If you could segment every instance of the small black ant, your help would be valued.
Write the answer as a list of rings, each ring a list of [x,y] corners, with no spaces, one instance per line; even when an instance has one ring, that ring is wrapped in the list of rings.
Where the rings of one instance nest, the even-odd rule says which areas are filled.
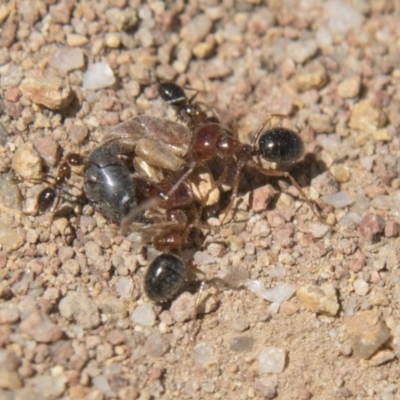
[[[172,82],[163,82],[158,85],[158,91],[161,97],[165,102],[174,107],[179,111],[182,118],[188,125],[191,129],[202,123],[207,122],[219,122],[217,115],[208,116],[206,111],[202,110],[199,103],[193,102],[199,93],[199,91],[195,89],[190,89],[196,91],[192,97],[188,98],[182,88],[178,85]]]

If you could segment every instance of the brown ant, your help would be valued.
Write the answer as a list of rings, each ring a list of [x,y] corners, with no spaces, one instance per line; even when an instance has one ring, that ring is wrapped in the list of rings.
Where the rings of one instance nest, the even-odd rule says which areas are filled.
[[[268,116],[255,133],[252,145],[243,144],[228,131],[222,128],[220,121],[216,116],[210,117],[193,101],[197,94],[188,99],[183,89],[177,84],[169,82],[159,84],[158,90],[163,100],[177,108],[185,118],[192,131],[192,137],[188,152],[185,157],[187,164],[187,170],[176,183],[177,187],[192,174],[199,163],[204,163],[216,158],[220,159],[224,162],[225,166],[221,175],[214,183],[209,192],[220,187],[225,181],[232,163],[236,162],[236,172],[234,177],[231,201],[223,214],[227,215],[238,193],[240,174],[245,165],[251,166],[266,176],[281,177],[288,178],[297,189],[310,207],[313,213],[320,219],[311,202],[299,185],[289,172],[267,169],[261,166],[260,157],[267,161],[280,164],[290,164],[298,162],[304,156],[304,144],[299,135],[292,130],[282,127],[265,128],[270,122],[273,117],[284,117],[280,114],[275,114]],[[206,195],[202,205],[206,204],[209,195]],[[259,162],[253,161],[256,156]],[[176,190],[173,186],[172,191]]]
[[[81,155],[76,153],[69,153],[61,163],[58,168],[58,172],[51,186],[44,189],[39,193],[38,200],[38,207],[40,212],[44,212],[49,210],[51,207],[54,211],[58,205],[61,198],[62,191],[61,190],[66,181],[71,178],[71,166],[77,166],[82,165],[83,159]]]

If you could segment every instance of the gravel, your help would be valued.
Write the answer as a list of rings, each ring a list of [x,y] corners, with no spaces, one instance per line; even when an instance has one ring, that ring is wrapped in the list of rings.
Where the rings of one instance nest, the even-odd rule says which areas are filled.
[[[398,3],[388,0],[376,2],[341,0],[295,2],[219,1],[136,2],[124,0],[85,2],[25,1],[1,3],[0,9],[0,397],[22,399],[108,399],[232,398],[397,398],[400,388],[397,381],[400,343],[399,282],[400,167],[398,64]],[[205,288],[195,311],[198,287],[189,279],[180,296],[165,304],[152,304],[143,293],[143,279],[152,249],[135,234],[125,238],[82,197],[82,169],[74,167],[71,178],[62,187],[56,212],[38,213],[37,198],[43,188],[53,185],[62,158],[71,152],[85,155],[102,141],[113,126],[141,114],[181,121],[173,108],[159,100],[156,83],[171,79],[188,90],[200,90],[196,98],[220,118],[224,126],[249,145],[262,122],[273,112],[286,116],[270,123],[294,129],[304,140],[307,155],[296,165],[262,165],[290,172],[322,215],[317,219],[290,180],[262,176],[247,166],[243,170],[232,220],[220,226],[220,212],[230,200],[229,185],[224,185],[219,201],[210,208],[207,221],[214,227],[194,234],[182,255],[193,272],[204,271]],[[211,165],[217,177],[223,165]]]

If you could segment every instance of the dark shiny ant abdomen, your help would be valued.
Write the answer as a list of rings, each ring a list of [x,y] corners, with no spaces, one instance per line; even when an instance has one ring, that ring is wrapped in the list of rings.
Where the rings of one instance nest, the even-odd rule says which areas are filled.
[[[92,151],[88,157],[88,163],[84,175],[84,190],[87,198],[102,215],[111,220],[118,223],[132,211],[137,205],[137,200],[136,185],[129,170],[118,156],[118,148],[111,146],[100,146]]]
[[[52,207],[57,196],[57,193],[54,187],[47,187],[41,191],[38,197],[38,207],[40,212],[44,212],[48,210]]]
[[[268,161],[278,163],[293,163],[299,161],[302,157],[304,153],[304,145],[302,140],[297,133],[286,128],[280,127],[276,127],[267,130],[261,134],[258,144],[261,157]]]
[[[185,106],[188,101],[186,95],[184,91],[181,87],[174,83],[170,82],[163,82],[158,86],[158,90],[160,95],[163,100],[169,104],[179,108]]]
[[[144,287],[146,294],[152,301],[159,302],[165,302],[175,297],[181,289],[186,278],[186,268],[181,259],[174,255],[170,254],[161,254],[151,263],[146,272],[144,279]]]

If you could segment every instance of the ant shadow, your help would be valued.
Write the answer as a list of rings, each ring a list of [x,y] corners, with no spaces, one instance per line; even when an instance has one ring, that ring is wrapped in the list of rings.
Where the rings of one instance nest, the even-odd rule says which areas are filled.
[[[270,184],[275,188],[278,193],[284,191],[283,187],[290,185],[290,181],[284,178],[280,177],[267,176],[258,172],[250,166],[245,165],[242,170],[239,185],[238,196],[241,197],[249,193],[249,204],[253,204],[253,198],[255,190],[264,186]],[[310,186],[312,180],[329,169],[324,162],[316,157],[315,153],[307,153],[302,160],[290,165],[286,164],[278,165],[277,170],[282,171],[289,171],[301,188],[306,188]],[[214,160],[208,164],[214,176],[218,176],[224,167],[220,160]],[[228,205],[231,199],[231,191],[221,193],[220,208],[222,211]],[[228,174],[227,182],[231,183],[236,169],[234,164]],[[266,205],[266,209],[270,209],[274,207],[277,200],[277,195]]]

